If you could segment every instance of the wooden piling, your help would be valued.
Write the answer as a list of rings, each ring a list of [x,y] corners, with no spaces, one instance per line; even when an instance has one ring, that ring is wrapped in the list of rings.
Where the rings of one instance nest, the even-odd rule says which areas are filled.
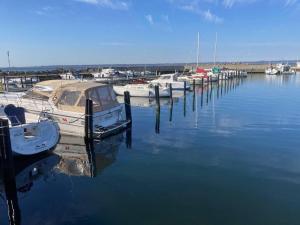
[[[1,171],[3,179],[5,195],[6,195],[6,201],[7,205],[10,224],[19,225],[21,224],[21,217],[18,201],[16,185],[15,176],[13,157],[13,153],[11,148],[11,144],[8,120],[0,119],[0,149]]]
[[[170,99],[172,99],[173,98],[172,93],[173,89],[172,88],[172,84],[170,82],[169,87],[170,95]]]
[[[159,90],[159,86],[157,85],[155,85],[155,96],[157,109],[160,110],[160,101]]]
[[[90,139],[94,138],[93,137],[93,101],[89,99],[86,99],[85,114],[85,138]]]
[[[125,91],[124,94],[124,100],[125,108],[126,120],[129,121],[128,126],[129,128],[132,124],[132,117],[131,108],[130,93],[127,91]]]
[[[193,81],[193,90],[195,94],[196,88],[196,82],[194,78]]]

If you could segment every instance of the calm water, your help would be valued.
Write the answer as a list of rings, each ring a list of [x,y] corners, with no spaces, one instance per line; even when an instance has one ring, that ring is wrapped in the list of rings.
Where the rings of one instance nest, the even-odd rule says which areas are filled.
[[[110,225],[128,224],[161,225],[203,224],[208,225],[278,225],[285,224],[290,225],[299,224],[300,218],[300,97],[300,75],[281,77],[251,76],[246,79],[221,85],[202,92],[201,87],[197,88],[195,98],[192,92],[187,94],[185,101],[181,93],[174,93],[177,97],[174,101],[172,109],[168,100],[162,101],[161,114],[158,122],[154,103],[148,100],[132,99],[134,120],[131,134],[127,132],[94,144],[94,154],[90,150],[93,146],[85,147],[83,139],[63,137],[53,154],[16,161],[17,201],[20,211],[20,220],[22,225],[97,225],[101,224]],[[0,204],[0,224],[9,224],[6,197],[1,181],[0,188],[1,195]]]

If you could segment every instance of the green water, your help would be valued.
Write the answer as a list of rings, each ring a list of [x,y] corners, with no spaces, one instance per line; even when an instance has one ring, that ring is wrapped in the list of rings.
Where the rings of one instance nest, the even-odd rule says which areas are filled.
[[[197,87],[194,95],[192,91],[184,98],[181,93],[176,93],[172,109],[169,100],[162,100],[158,133],[158,124],[155,103],[149,100],[133,99],[133,126],[131,135],[124,133],[94,144],[95,154],[88,154],[83,139],[63,137],[54,153],[36,158],[16,161],[18,197],[17,202],[19,206],[22,225],[37,225],[44,224],[67,225],[72,224],[77,225],[118,225],[122,224],[165,225],[199,224],[204,225],[290,225],[299,224],[300,190],[300,76],[270,77],[255,75],[245,79],[228,82],[208,88]],[[5,193],[1,183],[0,224],[8,224],[8,211]]]

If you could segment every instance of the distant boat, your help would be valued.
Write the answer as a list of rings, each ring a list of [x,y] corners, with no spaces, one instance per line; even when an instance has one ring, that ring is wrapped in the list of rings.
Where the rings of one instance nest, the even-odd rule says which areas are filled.
[[[22,155],[32,155],[40,153],[51,149],[58,143],[59,137],[59,129],[56,123],[51,120],[47,119],[43,119],[38,122],[30,123],[26,123],[25,112],[25,108],[16,107],[13,105],[0,106],[0,118],[9,120],[10,128],[10,134],[12,151],[17,154]]]
[[[58,75],[60,76],[62,80],[72,80],[81,79],[81,76],[80,75],[76,75],[72,72],[71,71],[64,73]]]
[[[190,84],[187,80],[186,85],[186,87],[184,87],[184,82],[178,80],[178,74],[174,73],[176,74],[166,74],[162,75],[157,79],[150,81],[150,83],[155,85],[157,84],[161,84],[159,85],[167,87],[171,84],[172,85],[172,89],[177,90],[191,89],[190,88]]]
[[[280,63],[282,64],[276,64],[275,66],[271,65],[265,70],[265,73],[268,75],[288,75],[295,74],[295,73],[294,69],[293,71],[290,65],[288,64],[284,64]]]
[[[155,97],[155,89],[153,84],[128,84],[124,86],[114,86],[113,88],[116,94],[121,96],[124,95],[124,92],[127,91],[130,93],[130,96],[135,97],[149,97],[151,98]],[[169,97],[170,95],[170,89],[169,87],[165,87],[159,86],[159,96],[162,97]]]

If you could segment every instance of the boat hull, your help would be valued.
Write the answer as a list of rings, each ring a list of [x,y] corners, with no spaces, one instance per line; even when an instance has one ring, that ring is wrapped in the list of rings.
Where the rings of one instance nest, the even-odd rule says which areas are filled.
[[[58,143],[59,139],[59,129],[57,125],[52,121],[44,120],[46,121],[41,121],[37,123],[31,123],[23,125],[12,127],[10,129],[10,134],[12,150],[15,154],[22,155],[32,155],[40,153],[51,149]]]
[[[51,104],[47,101],[28,99],[23,99],[21,94],[16,95],[12,94],[4,94],[6,96],[0,95],[0,104],[8,105],[9,104],[13,104],[19,107],[23,107],[25,110],[26,121],[30,122],[34,122],[38,121],[41,117],[50,119],[56,122],[59,127],[60,133],[66,135],[85,137],[85,115],[82,113],[64,111],[58,110]],[[123,105],[119,105],[113,108],[100,112],[94,112],[93,121],[94,128],[93,126],[94,133],[100,127],[110,127],[115,124],[119,124],[120,121],[123,121],[122,114]]]
[[[133,89],[132,87],[124,86],[114,86],[113,88],[116,94],[120,96],[124,96],[124,92],[128,91],[129,92],[131,97],[147,97],[154,98],[155,96],[155,92],[154,88],[143,88],[145,87],[137,88],[137,87]],[[159,97],[169,97],[170,95],[170,93],[169,88],[160,88],[159,91]]]

